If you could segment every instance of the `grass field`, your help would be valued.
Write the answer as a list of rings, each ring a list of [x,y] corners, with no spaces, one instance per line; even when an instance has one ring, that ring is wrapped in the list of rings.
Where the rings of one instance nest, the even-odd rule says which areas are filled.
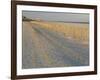
[[[33,23],[41,26],[42,27],[47,29],[50,30],[54,31],[62,35],[66,38],[73,40],[79,41],[83,43],[84,44],[88,44],[89,38],[89,24],[81,23],[71,23],[57,22],[53,22],[39,21],[30,21]]]

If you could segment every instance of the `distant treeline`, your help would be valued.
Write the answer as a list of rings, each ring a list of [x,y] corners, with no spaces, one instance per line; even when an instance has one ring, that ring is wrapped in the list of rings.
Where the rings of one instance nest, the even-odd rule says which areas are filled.
[[[30,19],[24,16],[22,16],[22,20],[25,21],[32,21],[32,19]]]

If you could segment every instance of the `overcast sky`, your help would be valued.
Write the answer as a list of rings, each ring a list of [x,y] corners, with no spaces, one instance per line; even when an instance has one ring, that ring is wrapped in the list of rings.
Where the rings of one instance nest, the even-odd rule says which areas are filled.
[[[50,12],[36,11],[22,11],[22,15],[28,18],[35,20],[35,19],[39,19],[49,21],[57,21],[70,22],[79,22],[88,23],[89,21],[89,14],[84,14],[80,13],[82,14],[78,13],[74,13],[60,12]]]

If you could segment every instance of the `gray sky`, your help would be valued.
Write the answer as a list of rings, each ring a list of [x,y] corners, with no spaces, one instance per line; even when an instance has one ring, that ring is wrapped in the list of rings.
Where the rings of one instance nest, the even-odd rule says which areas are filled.
[[[89,21],[89,14],[75,13],[59,12],[50,12],[36,11],[22,11],[22,15],[27,17],[28,18],[35,20],[35,19],[39,19],[49,21],[57,21],[70,22],[79,22],[88,23]]]

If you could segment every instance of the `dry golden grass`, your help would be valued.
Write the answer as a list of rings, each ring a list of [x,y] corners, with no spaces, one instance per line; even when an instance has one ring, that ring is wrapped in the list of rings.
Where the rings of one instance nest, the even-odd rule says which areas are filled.
[[[32,23],[39,25],[44,28],[54,31],[58,32],[58,33],[63,35],[63,36],[67,38],[72,39],[83,42],[87,44],[89,39],[89,24],[79,23],[70,23],[56,22],[52,22],[38,21],[32,21]]]

